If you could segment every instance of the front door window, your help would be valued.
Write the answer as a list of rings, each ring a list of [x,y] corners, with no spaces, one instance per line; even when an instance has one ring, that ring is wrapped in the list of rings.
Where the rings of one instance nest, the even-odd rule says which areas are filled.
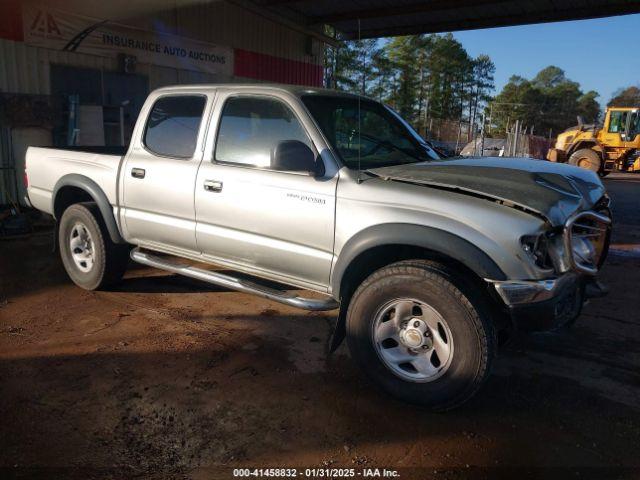
[[[263,97],[248,97],[240,96],[229,98],[225,104],[221,116],[220,124],[215,152],[215,160],[220,163],[233,164],[265,168],[269,168],[273,150],[279,142],[287,140],[297,140],[313,147],[303,127],[291,109],[280,101],[273,98]]]

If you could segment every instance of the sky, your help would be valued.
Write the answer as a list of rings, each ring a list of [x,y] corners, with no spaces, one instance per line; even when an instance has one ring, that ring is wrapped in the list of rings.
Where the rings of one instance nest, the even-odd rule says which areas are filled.
[[[510,76],[516,74],[530,79],[539,71],[548,65],[556,65],[564,70],[568,78],[579,83],[583,91],[595,90],[600,94],[599,101],[603,106],[610,100],[614,92],[620,88],[640,84],[640,53],[638,49],[640,33],[640,14],[588,20],[455,32],[454,37],[462,43],[469,54],[474,57],[480,54],[489,54],[496,66],[495,81],[497,93],[507,83]]]

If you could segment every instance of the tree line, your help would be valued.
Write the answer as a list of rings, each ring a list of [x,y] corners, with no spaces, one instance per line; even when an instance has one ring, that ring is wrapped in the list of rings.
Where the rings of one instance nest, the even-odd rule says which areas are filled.
[[[583,92],[579,84],[566,78],[565,72],[557,66],[549,66],[540,71],[533,79],[528,79],[514,75],[495,98],[491,106],[495,113],[495,126],[499,131],[505,128],[510,120],[519,119],[525,127],[543,136],[552,136],[577,123],[577,116],[582,117],[586,123],[594,123],[598,121],[600,114],[600,106],[597,100],[598,93],[594,91]]]
[[[608,106],[625,107],[640,107],[640,86],[631,86],[626,88],[622,88],[615,92],[613,97],[608,104]]]
[[[483,114],[485,119],[485,133],[501,137],[517,119],[528,132],[544,136],[552,136],[576,124],[578,115],[587,123],[599,122],[602,112],[597,99],[598,93],[592,90],[584,92],[578,82],[570,80],[562,69],[556,66],[546,67],[531,79],[513,75],[500,92],[494,95],[496,66],[488,55],[470,56],[461,43],[456,40],[451,33],[395,37],[389,40],[365,40],[341,42],[339,46],[325,50],[325,87],[363,94],[389,104],[422,133],[429,135],[428,128],[432,119],[450,120],[469,124],[472,131],[479,131]],[[640,90],[635,87],[618,92],[618,101],[634,103],[640,98]]]
[[[328,49],[325,54],[325,86],[332,88],[366,95],[388,104],[421,131],[425,129],[431,119],[465,120],[475,125],[493,90],[495,66],[487,55],[481,55],[476,58],[471,58],[462,45],[450,33],[443,35],[421,35],[396,37],[383,43],[376,40],[346,41],[336,48]]]

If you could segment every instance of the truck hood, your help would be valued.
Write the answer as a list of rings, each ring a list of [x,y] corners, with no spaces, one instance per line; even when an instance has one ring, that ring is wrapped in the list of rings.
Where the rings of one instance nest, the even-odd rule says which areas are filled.
[[[490,157],[472,157],[456,159],[435,161],[378,168],[367,170],[371,174],[390,181],[398,181],[455,191],[466,194],[482,197],[526,210],[545,218],[554,226],[562,225],[575,212],[592,208],[605,195],[605,190],[598,176],[593,172],[576,167],[544,161],[518,158]]]

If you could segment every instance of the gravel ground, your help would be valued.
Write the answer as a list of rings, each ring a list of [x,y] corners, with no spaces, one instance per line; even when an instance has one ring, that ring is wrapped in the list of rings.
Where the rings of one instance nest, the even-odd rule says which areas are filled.
[[[326,354],[334,314],[307,313],[243,294],[201,284],[153,270],[132,266],[119,289],[107,292],[85,292],[68,281],[58,257],[51,253],[51,231],[42,228],[27,238],[0,241],[0,478],[230,478],[234,467],[304,467],[400,468],[401,478],[570,478],[640,478],[640,303],[640,175],[612,175],[605,180],[613,199],[616,222],[612,252],[601,276],[612,290],[608,297],[591,301],[576,325],[568,331],[519,337],[501,352],[489,382],[473,401],[453,413],[435,414],[395,401],[377,390],[355,369],[344,346],[334,355]]]

